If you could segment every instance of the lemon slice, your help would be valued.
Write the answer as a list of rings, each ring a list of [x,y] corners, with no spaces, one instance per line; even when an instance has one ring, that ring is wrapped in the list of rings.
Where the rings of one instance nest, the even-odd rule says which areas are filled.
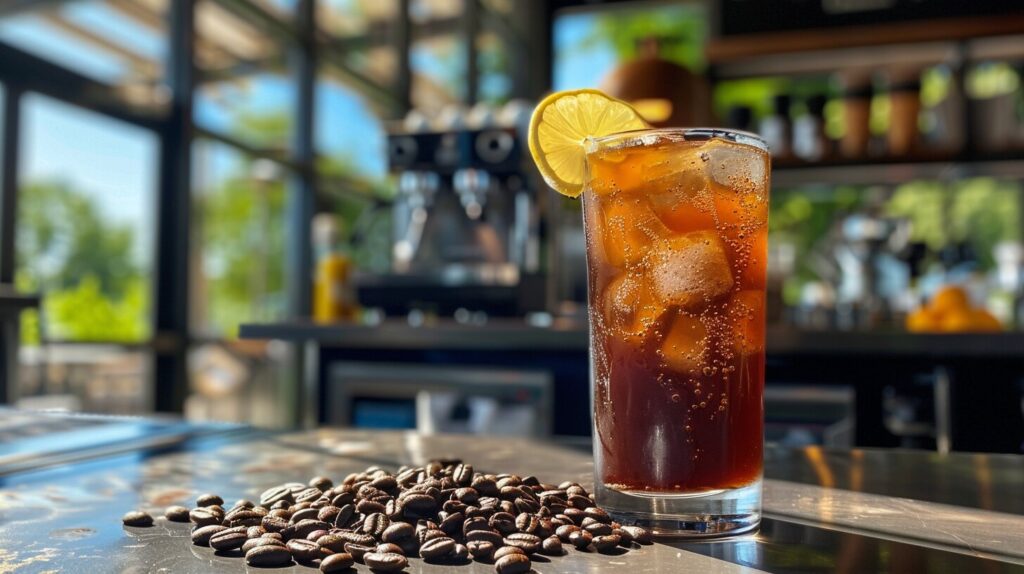
[[[586,89],[580,90],[556,92],[543,100],[535,109],[531,119],[528,142],[531,154],[546,182],[559,193],[571,197],[578,197],[583,190],[585,174],[585,152],[584,143],[587,137],[599,137],[648,127],[637,111],[624,102],[612,98],[597,90]]]

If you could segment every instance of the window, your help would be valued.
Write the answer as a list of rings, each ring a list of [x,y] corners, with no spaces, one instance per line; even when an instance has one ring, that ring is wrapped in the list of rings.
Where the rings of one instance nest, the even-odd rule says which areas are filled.
[[[284,310],[284,235],[285,181],[289,175],[282,166],[269,160],[253,158],[231,147],[206,140],[198,140],[193,148],[192,321],[193,330],[201,337],[236,337],[239,324],[245,321],[266,322],[281,318]]]
[[[196,54],[200,84],[195,93],[194,120],[199,127],[231,137],[256,147],[283,150],[288,148],[292,132],[292,114],[296,97],[293,79],[286,73],[283,64],[287,47],[271,39],[215,2],[209,0],[198,2],[196,9]]]
[[[54,407],[113,413],[137,413],[149,406],[148,351],[141,347],[151,337],[150,304],[153,245],[153,200],[158,142],[153,133],[29,92],[21,101],[22,125],[20,179],[18,192],[16,286],[22,291],[42,294],[41,309],[22,313],[22,353],[18,394],[24,407]]]
[[[27,94],[22,101],[22,141],[17,222],[17,284],[21,290],[43,293],[42,316],[36,324],[37,333],[26,333],[27,340],[142,342],[152,334],[149,320],[154,224],[152,206],[155,184],[158,141],[152,133],[36,94]]]

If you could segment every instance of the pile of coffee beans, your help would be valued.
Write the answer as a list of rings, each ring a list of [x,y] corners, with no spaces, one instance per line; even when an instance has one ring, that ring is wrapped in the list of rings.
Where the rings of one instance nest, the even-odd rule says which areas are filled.
[[[317,567],[324,573],[348,571],[356,562],[379,572],[399,572],[408,566],[410,557],[447,565],[467,564],[472,560],[493,564],[498,574],[513,574],[531,571],[533,555],[562,556],[570,549],[618,554],[639,544],[651,544],[651,534],[643,528],[621,525],[595,504],[592,496],[578,483],[544,484],[535,477],[475,472],[472,466],[457,460],[443,460],[420,467],[402,467],[395,474],[375,467],[348,476],[336,486],[329,478],[315,477],[308,484],[286,483],[264,491],[257,502],[241,499],[225,511],[223,498],[213,494],[198,496],[194,510],[179,506],[168,507],[164,516],[168,521],[193,523],[192,544],[210,547],[227,555],[243,556],[249,566],[279,567],[295,562]],[[126,526],[152,526],[153,518],[144,512],[132,511],[122,517]]]

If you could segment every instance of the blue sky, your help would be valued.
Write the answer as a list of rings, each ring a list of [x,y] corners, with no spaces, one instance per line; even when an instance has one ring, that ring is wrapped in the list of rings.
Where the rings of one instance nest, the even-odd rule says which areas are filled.
[[[611,44],[600,44],[593,49],[583,52],[575,47],[592,31],[598,17],[596,12],[580,12],[561,15],[555,19],[553,37],[555,61],[553,67],[553,90],[560,90],[597,87],[604,75],[616,65],[617,58]]]

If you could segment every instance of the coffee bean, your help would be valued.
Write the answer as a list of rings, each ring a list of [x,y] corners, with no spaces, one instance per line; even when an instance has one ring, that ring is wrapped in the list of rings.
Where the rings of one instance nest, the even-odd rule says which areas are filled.
[[[565,516],[572,521],[575,525],[580,525],[585,517],[584,511],[579,509],[573,508],[567,508],[564,513],[564,517]]]
[[[225,529],[213,534],[208,541],[209,546],[217,550],[231,550],[239,548],[248,540],[246,533],[246,527],[237,527]]]
[[[593,523],[583,528],[596,537],[601,536],[612,535],[612,529],[609,524],[599,523]]]
[[[322,573],[329,574],[347,571],[351,569],[355,561],[350,554],[343,552],[333,554],[322,559],[319,568]]]
[[[332,488],[333,484],[329,478],[319,476],[311,479],[308,484],[311,488],[312,487],[316,488],[322,491],[326,491],[331,488]]]
[[[568,538],[569,543],[570,543],[578,549],[584,549],[588,547],[593,540],[593,535],[584,530],[579,530],[571,533]]]
[[[389,475],[385,475],[377,478],[372,481],[369,485],[381,491],[388,492],[397,489],[398,484],[395,478]]]
[[[230,527],[243,526],[251,526],[260,525],[264,516],[255,511],[243,509],[240,509],[228,515],[224,519]]]
[[[267,531],[261,526],[251,526],[246,528],[246,534],[247,538],[257,538],[263,536]]]
[[[482,562],[490,562],[494,558],[495,547],[492,543],[484,541],[472,541],[467,542],[466,546],[473,559]]]
[[[153,517],[148,513],[141,511],[132,511],[123,515],[122,520],[123,524],[127,526],[144,527],[153,526]]]
[[[468,464],[460,464],[453,470],[452,478],[456,484],[463,487],[470,486],[473,480],[474,471],[472,466]]]
[[[356,515],[355,505],[351,504],[346,504],[341,506],[334,521],[335,525],[341,528],[348,526],[354,519]]]
[[[294,539],[301,539],[305,538],[312,532],[319,530],[328,530],[332,527],[326,523],[313,519],[302,520],[295,524],[290,525],[282,532],[282,536],[287,540]]]
[[[442,538],[448,535],[439,529],[434,529],[428,530],[424,529],[416,533],[416,541],[420,543],[420,545],[426,544],[428,540],[432,540],[435,538]]]
[[[525,533],[534,533],[539,525],[539,520],[535,515],[524,512],[515,517],[515,524],[517,531]]]
[[[395,542],[414,535],[415,533],[415,527],[409,523],[401,522],[390,524],[383,532],[381,538],[385,542]]]
[[[334,524],[337,517],[341,509],[338,507],[329,504],[320,508],[317,513],[316,518],[330,524]]]
[[[189,513],[189,509],[183,506],[170,506],[165,509],[164,515],[167,520],[174,522],[190,522]]]
[[[277,545],[262,545],[250,549],[245,555],[245,560],[248,565],[260,567],[271,567],[282,566],[291,563],[292,559],[290,551],[286,547]]]
[[[445,517],[442,521],[439,526],[440,529],[450,536],[455,536],[462,531],[466,518],[461,512],[455,512]]]
[[[413,494],[402,499],[399,503],[402,516],[412,519],[432,517],[435,511],[436,506],[436,502],[434,498],[425,494]]]
[[[286,522],[288,521],[293,513],[287,509],[282,509],[273,509],[268,512],[268,516],[282,519]]]
[[[583,496],[577,495],[570,495],[567,500],[567,504],[572,507],[580,510],[584,510],[592,506],[592,501],[588,498]]]
[[[618,535],[611,534],[607,535],[594,537],[593,542],[595,548],[600,552],[607,552],[618,546],[622,540]]]
[[[405,554],[401,547],[394,543],[386,542],[388,543],[380,543],[374,548],[374,552],[381,553],[387,553],[391,552],[400,554],[405,555]]]
[[[495,564],[495,571],[499,574],[523,574],[527,572],[531,569],[531,561],[526,555],[520,554],[510,554],[497,560]]]
[[[203,494],[196,498],[196,507],[206,507],[216,505],[223,505],[224,501],[221,497],[215,494]]]
[[[596,507],[589,507],[584,510],[584,515],[587,517],[593,518],[598,521],[604,523],[611,523],[611,518],[606,511],[600,508]]]
[[[378,539],[382,536],[384,531],[390,526],[390,520],[383,514],[378,512],[369,515],[364,519],[361,531],[365,534],[371,535]]]
[[[221,524],[222,516],[209,509],[204,507],[205,508],[197,508],[190,511],[189,514],[190,521],[197,526],[217,525]]]
[[[494,559],[497,560],[503,557],[511,554],[515,554],[526,555],[524,551],[520,548],[515,546],[503,546],[494,551]]]
[[[308,540],[315,541],[324,535],[328,534],[328,531],[322,529],[320,530],[316,530],[308,534],[305,538]]]
[[[271,545],[284,546],[284,543],[276,539],[272,538],[261,537],[259,538],[249,539],[242,545],[241,550],[243,554],[247,553],[250,550],[258,546]]]
[[[372,536],[357,532],[344,531],[334,533],[346,543],[352,543],[367,546],[373,546],[377,543],[373,536]]]
[[[364,563],[372,569],[386,572],[402,570],[408,566],[408,561],[405,556],[395,553],[382,553],[370,552],[363,556]]]
[[[553,556],[558,556],[563,554],[563,550],[561,540],[556,536],[549,536],[543,540],[542,545],[541,553]]]
[[[375,514],[384,514],[386,510],[386,505],[372,500],[360,500],[356,506],[356,510],[360,513],[366,515]]]
[[[270,515],[269,515],[261,519],[261,525],[267,532],[281,532],[289,527],[289,523],[284,519]]]
[[[454,491],[454,498],[460,502],[467,505],[474,505],[480,498],[478,491],[471,487],[460,487]]]
[[[467,534],[472,531],[477,530],[488,530],[491,528],[487,518],[478,516],[478,517],[467,518],[463,523],[463,533]]]
[[[314,520],[319,519],[319,510],[312,508],[305,508],[296,512],[290,517],[289,521],[294,524],[304,520]]]
[[[260,497],[260,505],[267,507],[279,502],[292,503],[294,499],[291,489],[286,486],[288,485],[281,485],[265,490]]]
[[[279,541],[284,542],[284,540],[281,534],[277,532],[267,532],[261,537],[264,538],[271,538]]]
[[[503,539],[502,535],[492,530],[473,530],[466,534],[465,537],[466,541],[485,541],[490,542],[496,546],[499,546],[503,544]]]
[[[332,505],[340,507],[351,504],[355,503],[355,497],[354,493],[350,492],[342,492],[335,495],[330,501]]]
[[[311,503],[319,499],[323,494],[320,489],[313,487],[307,487],[293,494],[294,501],[297,503]]]
[[[344,551],[345,540],[337,534],[329,533],[318,538],[316,541],[321,547],[336,553]]]
[[[432,539],[421,545],[419,552],[420,557],[424,559],[435,559],[444,557],[452,553],[456,543],[452,538],[446,537]]]
[[[195,528],[191,533],[191,540],[193,544],[201,546],[208,546],[211,537],[215,534],[222,531],[227,530],[227,527],[217,524],[213,524]]]
[[[252,501],[245,499],[239,499],[232,505],[232,509],[242,508],[251,509],[255,508],[257,506]]]
[[[503,535],[507,535],[513,532],[517,531],[517,522],[518,518],[509,513],[503,512],[498,512],[491,516],[488,522],[489,526]]]
[[[536,513],[541,509],[540,505],[537,501],[523,497],[519,497],[514,500],[515,508],[521,513]]]
[[[651,544],[653,541],[653,537],[649,531],[641,527],[633,526],[622,526],[620,529],[630,535],[634,541],[640,544]]]
[[[541,539],[534,535],[526,533],[513,533],[506,537],[504,541],[506,545],[518,547],[528,555],[536,553],[541,547]]]
[[[374,546],[348,542],[344,544],[344,551],[353,556],[354,560],[360,563],[364,562],[364,557],[366,554],[374,551]]]
[[[310,562],[321,557],[321,547],[315,542],[304,539],[292,539],[287,542],[287,548],[291,553],[295,560],[301,562]]]

